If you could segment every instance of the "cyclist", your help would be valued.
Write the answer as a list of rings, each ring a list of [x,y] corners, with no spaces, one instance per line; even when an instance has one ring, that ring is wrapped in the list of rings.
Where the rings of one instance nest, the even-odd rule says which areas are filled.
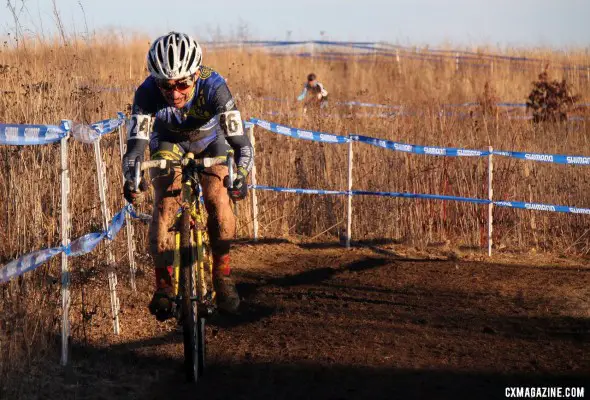
[[[312,96],[310,99],[305,102],[308,104],[314,102],[318,103],[320,109],[327,107],[328,103],[328,93],[323,84],[317,81],[317,77],[314,73],[310,73],[307,78],[307,82],[305,84],[302,92],[297,98],[298,101],[302,101],[305,100],[308,94]]]
[[[240,113],[223,77],[212,69],[202,65],[202,50],[198,43],[188,35],[175,31],[158,38],[152,43],[147,56],[147,65],[150,75],[136,90],[127,132],[127,151],[123,158],[123,171],[126,181],[124,185],[124,197],[134,205],[140,193],[133,190],[132,178],[136,159],[142,160],[145,148],[149,144],[151,159],[180,159],[185,152],[192,152],[198,157],[224,157],[230,145],[234,150],[237,172],[235,180],[228,191],[222,184],[228,173],[226,165],[217,165],[206,169],[200,178],[208,219],[207,223],[213,252],[213,282],[217,295],[217,302],[219,310],[232,313],[237,311],[240,300],[230,273],[230,241],[234,236],[236,227],[230,199],[239,200],[247,196],[247,177],[253,165],[253,151],[250,141],[244,132]],[[156,290],[149,305],[150,312],[160,320],[171,318],[172,300],[171,296],[174,244],[174,233],[168,232],[178,209],[181,183],[179,170],[163,171],[151,170],[150,176],[154,189],[154,205],[153,218],[149,228],[150,251],[155,261]],[[148,187],[142,177],[141,192]]]

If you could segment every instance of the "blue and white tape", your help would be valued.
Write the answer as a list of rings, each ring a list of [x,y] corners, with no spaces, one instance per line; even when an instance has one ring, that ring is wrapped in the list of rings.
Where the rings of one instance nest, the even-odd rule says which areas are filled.
[[[437,200],[466,202],[484,205],[492,203],[497,206],[530,210],[535,211],[540,211],[557,212],[590,215],[590,208],[585,208],[537,203],[531,203],[515,201],[491,201],[487,199],[472,198],[457,196],[429,194],[421,194],[402,192],[379,192],[358,190],[348,191],[327,190],[275,187],[263,185],[258,185],[254,186],[250,185],[250,188],[256,190],[271,191],[283,193],[306,194],[333,195],[374,196],[400,198],[411,198]]]
[[[89,125],[73,123],[71,132],[74,139],[83,143],[92,144],[102,136],[112,132],[125,123],[125,117],[120,115],[119,117],[114,119],[106,119]]]
[[[250,118],[250,122],[262,128],[270,131],[279,134],[296,138],[328,143],[346,143],[349,141],[348,137],[326,133],[297,129],[282,125],[254,118]]]
[[[394,105],[380,104],[370,103],[355,101],[344,101],[340,102],[336,102],[333,104],[346,106],[365,107],[376,108],[395,109],[399,109],[403,107],[400,105]],[[265,101],[278,102],[291,102],[292,100],[284,98],[270,97],[264,97],[261,99]]]
[[[396,118],[400,116],[410,115],[404,112],[370,113],[362,113],[359,112],[355,113],[337,114],[339,113],[322,114],[322,118],[385,118]],[[271,116],[297,116],[301,114],[295,112],[268,111],[264,114]]]
[[[336,102],[335,104],[339,105],[352,106],[363,107],[378,108],[395,109],[399,109],[403,106],[399,105],[393,105],[381,104],[367,103],[355,101],[347,101],[345,102]]]
[[[495,103],[495,106],[499,107],[512,108],[524,108],[526,107],[526,103],[520,103],[502,102],[498,102],[500,103]],[[479,106],[482,104],[478,102],[465,102],[467,103],[451,104],[445,104],[441,105],[444,107],[468,107]]]
[[[274,187],[262,185],[255,185],[257,186],[250,185],[249,188],[257,190],[271,191],[283,193],[308,194],[325,195],[345,195],[349,193],[346,191],[322,190],[310,189],[292,188],[288,188]]]
[[[490,151],[475,150],[455,148],[448,148],[432,146],[423,146],[401,143],[359,135],[351,135],[350,138],[359,142],[373,145],[379,147],[402,152],[419,154],[443,156],[470,157],[475,157],[488,156]]]
[[[590,215],[590,209],[586,208],[573,207],[560,205],[556,205],[537,203],[530,203],[514,201],[493,201],[494,205],[504,207],[523,209],[539,211],[559,212],[566,213],[581,214],[585,214]]]
[[[557,154],[528,153],[511,151],[498,151],[494,150],[492,154],[496,155],[515,158],[525,160],[542,162],[563,164],[584,165],[590,165],[590,156],[559,155]]]
[[[91,127],[97,131],[101,135],[107,134],[112,132],[125,123],[125,119],[120,117],[113,119],[107,119],[91,124]]]
[[[33,252],[23,256],[6,264],[0,268],[0,283],[4,283],[15,277],[19,276],[36,268],[49,260],[63,251],[63,247],[45,249]]]
[[[92,143],[102,135],[110,133],[126,122],[120,117],[115,119],[106,119],[89,125],[73,123],[70,121],[63,121],[62,126],[48,125],[28,125],[6,124],[0,124],[0,145],[42,145],[57,142],[64,138],[70,130],[74,139],[86,143]]]
[[[407,198],[432,199],[441,200],[450,200],[468,202],[483,204],[488,204],[490,200],[443,195],[423,194],[418,194],[398,192],[379,192],[356,190],[350,191],[324,190],[314,189],[292,188],[273,187],[262,185],[250,186],[251,189],[284,193],[303,194],[330,195],[354,195],[352,196],[362,195],[386,197]]]
[[[359,135],[350,135],[351,140],[355,140],[364,143],[392,150],[410,153],[430,155],[465,157],[478,157],[487,156],[491,153],[486,150],[477,150],[457,148],[448,148],[433,146],[424,146],[400,143],[396,142]],[[581,165],[590,165],[590,156],[584,156],[532,153],[509,151],[494,150],[491,154],[500,156],[516,158],[525,160],[551,163]]]
[[[344,48],[371,50],[368,54],[364,53],[361,55],[380,55],[384,56],[428,59],[441,62],[445,60],[460,60],[471,65],[479,65],[487,67],[491,67],[487,62],[498,60],[522,63],[528,63],[524,65],[514,65],[510,68],[531,69],[537,67],[529,63],[545,62],[547,60],[520,56],[512,56],[496,54],[489,54],[471,51],[434,49],[424,49],[378,42],[344,42],[315,40],[313,41],[242,41],[208,42],[201,43],[212,49],[223,49],[239,47],[260,47],[269,48],[310,45],[329,46]],[[577,70],[582,74],[586,74],[590,65],[574,65],[562,63],[563,64],[554,64],[554,67],[566,70],[572,69]],[[358,56],[357,52],[352,51],[348,53],[342,53],[342,57]],[[316,54],[308,53],[307,56],[316,56]]]
[[[382,192],[362,191],[356,190],[351,192],[352,195],[364,195],[385,197],[404,198],[427,199],[436,200],[453,201],[468,202],[480,204],[488,204],[491,202],[486,199],[471,198],[456,196],[445,195],[425,194],[419,194],[403,192]]]
[[[100,242],[105,239],[113,240],[124,224],[126,213],[135,218],[144,218],[136,214],[131,205],[127,205],[120,210],[112,219],[107,230],[102,232],[89,233],[74,240],[67,246],[62,246],[40,250],[27,254],[0,267],[0,283],[4,283],[13,278],[35,269],[57,255],[63,252],[69,256],[79,256],[93,251]]]
[[[542,59],[517,56],[509,56],[494,54],[479,53],[471,51],[428,49],[420,49],[404,46],[383,44],[378,42],[345,42],[323,41],[290,42],[286,41],[278,42],[273,42],[267,41],[262,44],[267,47],[272,47],[280,43],[280,46],[288,46],[310,44],[356,48],[361,48],[374,50],[386,53],[388,51],[382,47],[389,46],[389,54],[394,55],[396,50],[403,50],[418,55],[452,59],[456,59],[458,54],[461,60],[465,60],[480,62],[484,59],[491,60],[501,60],[523,62],[542,62]],[[574,68],[584,70],[590,67],[586,65],[573,65],[564,64],[561,68]],[[404,56],[404,53],[399,53],[399,56]],[[248,41],[241,43],[248,45]]]
[[[53,143],[59,141],[67,135],[67,130],[63,127],[51,125],[27,125],[5,124],[0,124],[0,145],[40,145]]]
[[[443,156],[464,157],[484,157],[490,155],[490,151],[458,148],[450,148],[434,146],[425,146],[402,143],[360,135],[351,135],[347,137],[305,130],[296,129],[290,127],[252,118],[250,121],[256,125],[275,133],[286,135],[291,137],[317,141],[331,143],[345,143],[351,140],[360,142],[391,150],[417,154]],[[500,156],[509,157],[532,161],[563,164],[582,165],[590,165],[590,156],[549,154],[494,150],[492,154]]]

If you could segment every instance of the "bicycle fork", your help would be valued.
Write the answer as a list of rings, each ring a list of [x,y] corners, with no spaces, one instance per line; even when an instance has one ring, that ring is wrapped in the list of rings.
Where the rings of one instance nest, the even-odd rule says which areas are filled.
[[[208,241],[208,235],[201,225],[199,228],[196,224],[202,224],[201,213],[193,209],[191,212],[191,227],[190,231],[192,247],[192,263],[191,270],[197,274],[192,278],[196,284],[196,296],[190,299],[193,301],[197,301],[200,315],[208,316],[214,313],[214,306],[215,292],[212,285],[208,286],[206,278],[208,276],[212,277],[213,269],[213,262],[212,257],[206,245]],[[181,262],[180,244],[181,244],[180,230],[176,224],[168,230],[174,233],[174,238],[175,244],[174,248],[173,271],[173,291],[176,301],[175,313],[180,320],[180,307],[178,306],[182,300],[179,287]],[[176,217],[176,221],[179,221],[184,208],[180,208]]]

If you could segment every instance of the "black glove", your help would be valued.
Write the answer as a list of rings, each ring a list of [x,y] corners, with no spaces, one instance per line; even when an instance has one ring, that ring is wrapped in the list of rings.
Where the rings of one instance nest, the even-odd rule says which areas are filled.
[[[132,205],[136,206],[138,201],[141,197],[143,192],[147,190],[148,186],[147,182],[142,177],[139,186],[139,188],[136,192],[134,189],[134,182],[126,180],[124,184],[123,191],[125,199]]]
[[[239,168],[233,183],[228,189],[229,196],[234,200],[238,201],[244,199],[247,195],[248,190],[247,179],[247,171],[243,168]]]
[[[142,175],[139,187],[139,190],[135,191],[134,188],[134,168],[136,162],[143,162],[143,157],[141,156],[134,157],[134,156],[127,153],[123,156],[122,163],[122,169],[125,181],[123,188],[123,193],[126,200],[131,204],[135,206],[138,200],[141,195],[141,192],[147,190],[148,186]]]

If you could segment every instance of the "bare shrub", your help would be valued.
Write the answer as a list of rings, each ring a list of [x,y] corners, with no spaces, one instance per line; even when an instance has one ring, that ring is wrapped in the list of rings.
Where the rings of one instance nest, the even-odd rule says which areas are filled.
[[[571,93],[571,89],[564,78],[562,81],[554,80],[550,81],[547,70],[538,75],[538,80],[533,82],[533,88],[528,97],[527,103],[527,109],[531,109],[533,113],[533,120],[535,123],[546,122],[562,122],[567,120],[568,112],[574,108],[576,103],[581,97]]]

